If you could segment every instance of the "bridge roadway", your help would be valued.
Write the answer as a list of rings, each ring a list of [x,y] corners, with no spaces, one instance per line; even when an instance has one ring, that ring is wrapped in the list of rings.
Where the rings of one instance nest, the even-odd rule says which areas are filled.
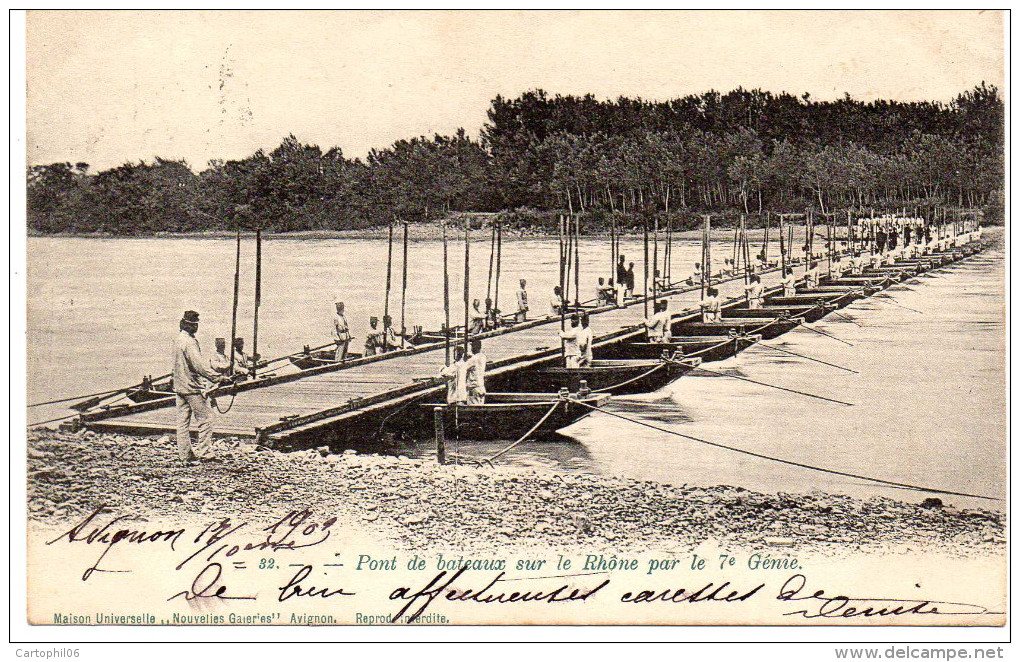
[[[423,391],[436,387],[435,379],[444,364],[444,345],[440,343],[433,346],[389,353],[378,360],[350,365],[240,392],[231,405],[231,396],[219,396],[219,408],[231,407],[224,413],[214,412],[213,426],[215,435],[230,435],[278,442],[290,436],[304,434],[360,416],[367,410],[393,406],[394,402],[411,397],[418,398]],[[559,351],[559,316],[544,318],[481,335],[489,364],[488,375],[497,375],[543,362],[548,363]],[[157,408],[130,408],[120,415],[109,412],[93,419],[83,417],[86,427],[98,429],[161,433],[175,431],[175,408],[170,400]],[[638,298],[619,308],[601,308],[590,311],[592,328],[598,341],[627,334],[627,327],[641,324],[644,318],[642,298]],[[659,296],[668,299],[674,318],[697,311],[701,288],[694,287],[674,294]],[[733,277],[716,284],[723,298],[743,296],[743,277]],[[761,274],[764,286],[777,285],[780,280],[779,268],[773,268]],[[548,310],[548,299],[538,293],[532,293],[533,313]],[[795,268],[798,275],[803,273],[803,264]],[[820,271],[824,272],[826,263],[820,260]]]

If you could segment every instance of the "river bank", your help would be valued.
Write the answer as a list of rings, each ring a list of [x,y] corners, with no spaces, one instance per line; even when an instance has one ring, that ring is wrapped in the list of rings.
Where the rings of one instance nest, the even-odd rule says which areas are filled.
[[[237,236],[233,231],[217,230],[211,231],[184,233],[162,232],[122,236],[108,233],[55,233],[51,234],[29,233],[30,237],[108,240],[186,239],[195,240],[215,240],[232,239]],[[387,239],[389,235],[386,227],[346,230],[316,230],[263,233],[262,238],[268,241],[310,241],[356,239]],[[430,241],[441,240],[443,236],[442,225],[438,223],[409,224],[408,237],[410,241]],[[527,228],[504,228],[503,239],[518,239],[557,240],[558,235]],[[683,231],[673,231],[672,236],[675,241],[701,241],[702,230]],[[464,239],[463,225],[458,223],[447,226],[447,236],[449,240]],[[712,230],[712,239],[720,241],[732,241],[734,232],[732,228]],[[480,227],[472,226],[472,238],[491,238],[491,226],[487,224]],[[609,234],[604,232],[582,232],[582,241],[589,239],[603,239],[608,242]],[[644,233],[638,231],[622,231],[618,236],[626,238],[642,238]],[[748,229],[748,235],[753,238],[763,237],[764,229]],[[398,227],[394,232],[394,241],[402,241],[402,229]],[[254,238],[254,232],[242,232],[244,238]],[[660,230],[660,242],[665,242],[665,232]],[[770,241],[779,242],[773,230]]]
[[[334,516],[353,528],[375,531],[399,550],[442,549],[493,550],[512,545],[568,548],[582,543],[619,552],[686,551],[710,539],[737,549],[764,545],[807,550],[827,555],[906,548],[936,550],[953,555],[999,554],[1005,551],[1005,514],[1001,511],[952,508],[952,496],[926,500],[926,493],[905,493],[903,501],[881,498],[864,500],[820,492],[764,494],[729,486],[674,486],[657,482],[509,467],[440,466],[433,461],[353,453],[328,454],[325,449],[286,454],[225,438],[214,442],[218,461],[187,468],[178,462],[173,438],[35,430],[28,433],[28,517],[42,525],[73,524],[102,505],[158,523],[182,523],[222,515],[268,521],[296,507]]]

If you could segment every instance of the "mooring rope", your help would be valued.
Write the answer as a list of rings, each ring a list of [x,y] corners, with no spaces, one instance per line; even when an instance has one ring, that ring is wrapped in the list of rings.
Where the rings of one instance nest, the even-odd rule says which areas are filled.
[[[734,336],[732,337],[728,337],[724,340],[718,343],[694,352],[684,354],[684,358],[695,357],[699,355],[713,350],[732,342],[736,343],[739,339],[748,337],[746,336]]]
[[[806,324],[802,324],[800,327],[815,333],[832,339],[852,347],[855,345],[846,341],[833,335],[819,330],[815,328],[811,327]]]
[[[853,406],[853,404],[846,402],[806,392],[762,382],[745,377],[716,371],[700,366],[698,369],[720,376],[728,377],[784,391],[826,401],[847,406]]]
[[[611,392],[614,390],[630,384],[640,380],[663,368],[668,364],[664,360],[647,371],[637,376],[607,387],[599,389],[601,391]]]
[[[582,402],[569,398],[571,402],[638,425],[714,447],[738,453],[805,469],[906,489],[918,491],[974,498],[992,501],[1002,501],[1001,498],[992,497],[969,493],[959,492],[893,481],[822,467],[785,459],[703,439],[675,431]]]
[[[843,370],[855,374],[859,374],[858,371],[802,354],[777,346],[766,344],[760,341],[756,344],[767,349],[771,349],[812,361]]]
[[[513,443],[488,458],[470,458],[458,455],[454,456],[458,460],[463,459],[475,463],[479,466],[486,463],[492,466],[492,460],[496,459],[508,452],[528,439],[552,414],[560,405],[563,401],[557,400],[543,416],[526,433]]]

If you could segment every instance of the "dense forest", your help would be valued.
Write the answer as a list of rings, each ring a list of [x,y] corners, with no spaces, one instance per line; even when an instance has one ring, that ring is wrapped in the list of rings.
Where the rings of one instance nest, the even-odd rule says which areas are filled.
[[[809,97],[739,89],[723,94],[714,91],[659,103],[623,97],[608,102],[589,96],[550,96],[540,89],[512,99],[494,98],[477,141],[460,129],[455,136],[414,137],[371,152],[364,158],[347,159],[336,146],[325,151],[289,135],[271,152],[260,150],[242,160],[212,160],[197,174],[187,162],[157,158],[92,173],[87,163],[34,165],[27,168],[29,229],[41,233],[104,233],[124,235],[259,227],[270,231],[337,230],[381,226],[394,218],[414,222],[441,218],[453,212],[501,212],[507,223],[540,228],[558,211],[580,212],[597,228],[613,213],[621,224],[636,224],[654,214],[667,215],[685,225],[697,212],[749,213],[860,208],[884,209],[933,204],[984,208],[989,221],[1002,220],[1004,176],[1004,105],[997,88],[983,84],[947,103],[879,101],[864,103],[847,96],[834,101],[816,101]]]

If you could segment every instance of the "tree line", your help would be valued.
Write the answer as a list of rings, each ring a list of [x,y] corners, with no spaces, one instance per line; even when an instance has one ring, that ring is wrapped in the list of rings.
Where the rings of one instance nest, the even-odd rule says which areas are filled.
[[[723,95],[714,91],[662,102],[625,98],[604,102],[592,96],[551,96],[539,89],[512,99],[494,98],[478,140],[470,139],[462,128],[454,136],[415,137],[349,160],[337,146],[325,151],[289,135],[271,152],[260,150],[242,160],[212,160],[198,173],[184,161],[158,158],[92,173],[87,163],[56,163],[28,167],[28,227],[39,233],[105,233],[122,235],[258,228],[276,231],[355,229],[383,225],[394,219],[416,222],[442,218],[454,212],[500,212],[507,223],[551,228],[557,212],[581,213],[596,227],[613,217],[621,226],[636,225],[654,214],[678,219],[681,227],[698,212],[748,213],[865,208],[885,209],[934,204],[984,208],[992,220],[1002,218],[1004,177],[1004,105],[996,87],[982,84],[949,102],[856,101],[848,95],[834,102],[741,88]]]

